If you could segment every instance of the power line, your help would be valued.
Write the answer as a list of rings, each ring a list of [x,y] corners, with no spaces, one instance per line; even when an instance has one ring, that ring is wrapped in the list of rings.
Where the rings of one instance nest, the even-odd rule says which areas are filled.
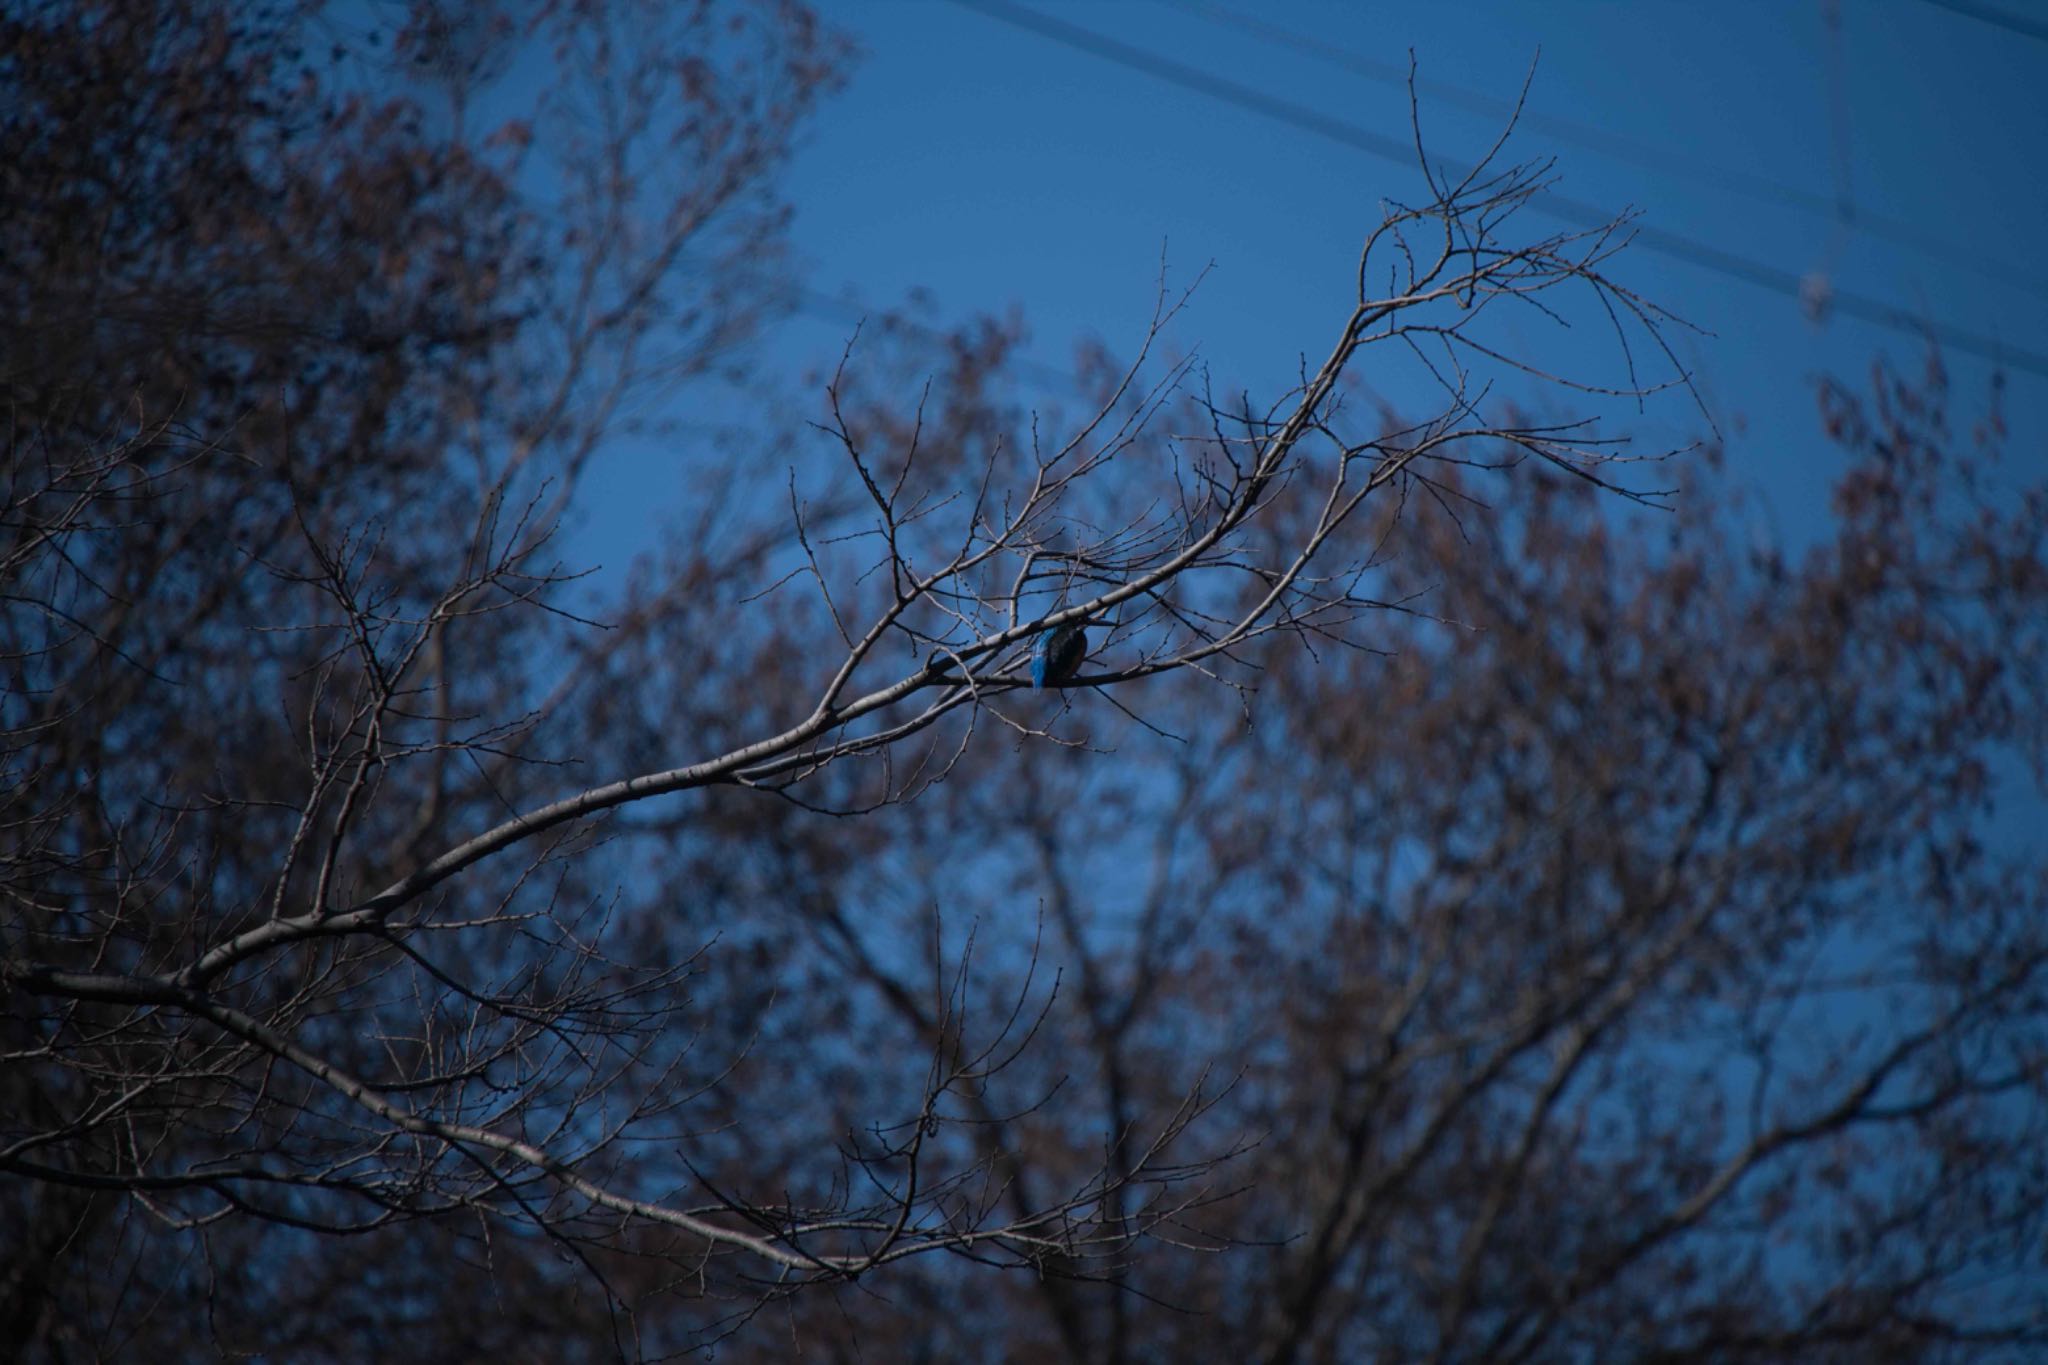
[[[1877,238],[1890,240],[2007,285],[2017,285],[2048,298],[2048,282],[2030,278],[2003,263],[1987,259],[1980,249],[1968,248],[1923,231],[1909,223],[1863,210],[1849,199],[1820,195],[1764,176],[1679,155],[1662,148],[1574,120],[1524,110],[1519,122],[1558,140],[1583,146],[1601,155],[1769,203],[1827,217]],[[1161,0],[1166,4],[1213,23],[1224,25],[1380,83],[1405,87],[1411,78],[1406,67],[1368,57],[1211,0]],[[1417,79],[1414,87],[1434,100],[1502,119],[1515,114],[1516,102],[1450,83]]]
[[[1997,27],[2042,41],[2048,41],[2048,23],[2022,18],[1971,0],[1921,0],[1926,4]]]
[[[1198,94],[1316,134],[1374,156],[1412,166],[1413,150],[1408,144],[1245,85],[1200,70],[1005,0],[952,0],[957,5]],[[1932,339],[1955,350],[2048,378],[2048,356],[1952,325],[1919,318],[1878,298],[1840,289],[1829,294],[1829,308],[1910,335]],[[1647,250],[1799,299],[1803,280],[1796,274],[1677,233],[1638,224],[1634,229],[1635,241]],[[1532,209],[1580,227],[1597,228],[1611,222],[1614,215],[1596,206],[1550,191],[1529,201]],[[1467,167],[1444,159],[1436,164],[1461,175]]]

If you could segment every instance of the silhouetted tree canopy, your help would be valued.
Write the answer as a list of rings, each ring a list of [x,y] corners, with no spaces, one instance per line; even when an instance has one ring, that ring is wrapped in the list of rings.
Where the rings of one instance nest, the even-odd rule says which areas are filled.
[[[1366,225],[1361,263],[1333,263],[1333,346],[1291,392],[1259,398],[1166,353],[1179,285],[1125,363],[1091,357],[1071,412],[1018,405],[1014,330],[876,318],[819,385],[769,402],[746,342],[789,298],[775,173],[850,55],[808,10],[783,0],[412,5],[112,0],[0,6],[0,398],[8,418],[0,564],[0,1353],[14,1359],[614,1359],[1496,1361],[2021,1360],[2048,1340],[2048,861],[2012,824],[2048,780],[2048,489],[2004,463],[1999,395],[1957,394],[1939,362],[1820,384],[1812,449],[1843,463],[1830,525],[1787,545],[1722,473],[1720,448],[1636,450],[1596,396],[1687,398],[1662,311],[1623,282],[1627,228],[1545,235],[1516,216],[1551,172],[1501,155]],[[664,544],[610,579],[568,559],[558,528],[600,505],[621,443],[655,444],[685,473]],[[1504,314],[1611,326],[1626,379],[1496,398]],[[757,420],[730,443],[648,417],[691,384],[747,395]],[[1080,625],[1086,649],[1033,690],[1031,657]]]

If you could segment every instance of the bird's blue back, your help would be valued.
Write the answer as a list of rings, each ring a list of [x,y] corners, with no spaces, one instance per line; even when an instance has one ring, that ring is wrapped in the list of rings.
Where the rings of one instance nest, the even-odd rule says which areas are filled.
[[[1030,676],[1034,690],[1042,689],[1050,682],[1055,683],[1072,674],[1085,657],[1087,646],[1085,629],[1077,622],[1040,634],[1034,648],[1030,665]]]

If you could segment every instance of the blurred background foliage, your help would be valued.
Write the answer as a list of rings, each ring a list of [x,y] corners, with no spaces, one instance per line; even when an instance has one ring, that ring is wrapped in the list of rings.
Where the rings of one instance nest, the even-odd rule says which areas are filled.
[[[0,399],[7,407],[0,951],[0,1337],[12,1359],[566,1360],[676,1356],[936,1360],[2019,1360],[2048,1341],[2048,862],[2010,823],[2048,779],[2048,492],[2006,459],[2002,391],[1958,391],[1941,360],[1818,381],[1813,445],[1843,462],[1830,525],[1795,548],[1763,533],[1715,435],[1651,474],[1677,491],[1649,509],[1499,449],[1430,473],[1346,534],[1370,549],[1375,600],[1359,644],[1276,635],[1228,664],[1241,695],[1194,671],[1004,701],[1024,728],[949,718],[899,754],[826,767],[788,796],[721,786],[636,803],[437,887],[428,927],[255,959],[216,992],[342,1064],[466,1072],[450,1113],[581,1143],[630,1109],[639,1127],[576,1158],[637,1197],[832,1208],[905,1171],[896,1144],[922,1131],[968,1201],[1020,1216],[1080,1187],[1095,1239],[993,1266],[973,1243],[844,1278],[774,1272],[659,1224],[576,1205],[542,1172],[450,1185],[461,1155],[367,1121],[319,1084],[178,1008],[64,995],[47,973],[166,973],[290,903],[354,903],[506,816],[587,786],[724,752],[801,717],[845,647],[798,571],[793,503],[832,564],[853,565],[872,514],[811,386],[750,403],[722,439],[675,417],[697,392],[766,393],[746,342],[792,298],[777,173],[854,58],[818,16],[784,1],[356,5],[8,4],[0,21]],[[919,486],[946,497],[1073,417],[1018,401],[1019,322],[870,319],[838,383],[844,421],[888,472],[917,440]],[[671,450],[683,489],[662,545],[594,580],[550,535],[602,497],[601,457],[620,442]],[[302,819],[336,707],[416,643],[415,687],[387,709],[381,763],[347,815]],[[1096,487],[1105,515],[1156,497],[1178,433],[1210,426],[1191,389]],[[933,1109],[934,1066],[1002,1044]],[[1111,392],[1115,365],[1083,356],[1073,408]],[[477,585],[441,632],[411,636],[458,582]],[[1358,389],[1343,401],[1390,430],[1411,413]],[[1282,548],[1304,531],[1278,511],[1254,531]],[[966,743],[940,782],[902,776]]]

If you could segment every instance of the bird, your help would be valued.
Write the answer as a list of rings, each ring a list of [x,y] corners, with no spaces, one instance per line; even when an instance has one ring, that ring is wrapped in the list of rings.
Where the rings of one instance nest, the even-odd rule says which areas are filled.
[[[1087,637],[1081,622],[1075,621],[1043,633],[1039,636],[1032,652],[1030,674],[1033,690],[1039,690],[1049,685],[1057,685],[1073,674],[1087,654]]]

